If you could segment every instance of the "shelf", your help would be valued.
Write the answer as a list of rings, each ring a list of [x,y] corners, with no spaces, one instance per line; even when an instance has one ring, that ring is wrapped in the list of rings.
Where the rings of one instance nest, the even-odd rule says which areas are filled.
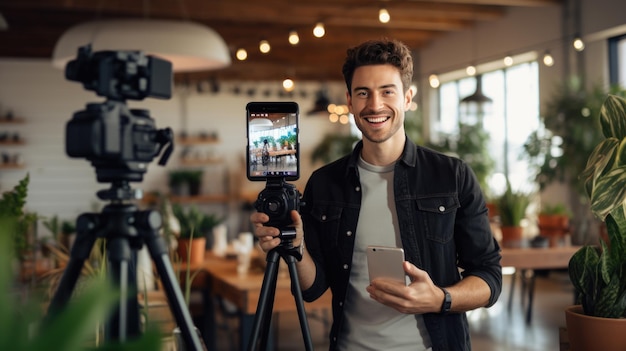
[[[220,142],[218,138],[210,137],[199,137],[195,136],[191,137],[192,136],[188,137],[183,138],[185,139],[177,138],[175,142],[181,145],[193,145],[212,144],[216,144]]]
[[[25,119],[23,118],[16,118],[8,119],[5,117],[1,117],[0,120],[0,124],[21,124],[25,122]]]
[[[188,204],[217,203],[226,203],[232,200],[236,200],[236,197],[231,196],[226,194],[199,194],[201,195],[189,196],[179,196],[169,195],[169,198],[172,203]],[[156,197],[151,194],[144,194],[141,202],[148,203],[157,201]]]
[[[15,170],[22,169],[26,166],[22,164],[16,164],[8,163],[6,164],[0,164],[0,170],[9,170],[13,169]]]
[[[16,141],[9,140],[11,141],[0,141],[0,146],[18,146],[23,145],[26,143],[22,140]]]
[[[208,159],[187,160],[181,160],[180,164],[184,166],[202,166],[220,164],[224,161],[222,158],[206,158]]]

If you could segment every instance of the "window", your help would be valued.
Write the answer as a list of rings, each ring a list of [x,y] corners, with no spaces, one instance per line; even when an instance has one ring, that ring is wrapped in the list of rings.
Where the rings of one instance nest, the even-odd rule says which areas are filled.
[[[493,100],[491,107],[485,114],[483,118],[483,125],[489,135],[489,153],[495,162],[495,170],[488,180],[489,188],[484,191],[493,194],[499,194],[504,191],[507,176],[514,189],[520,189],[529,190],[534,188],[534,176],[526,161],[520,158],[524,150],[523,146],[529,134],[538,128],[540,123],[539,112],[538,65],[536,61],[532,61],[482,74],[482,89],[484,94]],[[439,92],[439,120],[432,124],[434,129],[434,134],[458,134],[459,121],[463,121],[459,104],[461,99],[473,93],[476,88],[476,77],[466,77],[441,84]]]
[[[610,81],[611,85],[615,85],[623,87],[626,87],[626,35],[619,36],[609,39],[609,53]]]

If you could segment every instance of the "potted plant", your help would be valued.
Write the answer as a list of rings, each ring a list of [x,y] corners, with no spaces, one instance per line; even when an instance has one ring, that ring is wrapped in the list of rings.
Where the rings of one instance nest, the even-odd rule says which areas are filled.
[[[530,203],[531,195],[521,191],[513,191],[509,182],[507,180],[507,187],[505,191],[500,197],[496,198],[495,203],[497,207],[499,216],[502,234],[502,245],[506,247],[509,246],[520,246],[523,235],[522,221],[526,216],[526,210]]]
[[[178,238],[178,246],[177,251],[181,259],[192,264],[199,264],[204,260],[204,256],[207,246],[207,237],[212,237],[212,229],[223,220],[214,214],[204,214],[195,206],[190,206],[185,208],[179,204],[174,204],[172,208],[174,213],[180,224],[180,232]]]
[[[600,113],[601,128],[605,138],[595,148],[588,158],[586,167],[581,175],[589,198],[592,212],[595,216],[606,223],[608,240],[599,240],[599,246],[585,245],[571,257],[569,264],[569,274],[580,304],[566,309],[566,322],[572,351],[593,349],[604,350],[622,350],[626,344],[626,219],[624,202],[626,198],[626,163],[623,150],[626,145],[626,99],[610,94],[603,104]]]
[[[543,204],[537,218],[539,231],[541,236],[548,238],[551,247],[553,247],[558,245],[559,240],[563,239],[565,235],[569,232],[571,212],[569,210],[563,203],[558,203],[554,204]]]

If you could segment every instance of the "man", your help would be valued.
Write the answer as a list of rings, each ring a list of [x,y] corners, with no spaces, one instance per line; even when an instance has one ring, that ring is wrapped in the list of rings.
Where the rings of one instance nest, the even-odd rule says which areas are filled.
[[[347,104],[363,137],[351,154],[315,171],[308,181],[304,192],[302,217],[294,210],[291,215],[297,233],[293,246],[302,246],[303,256],[297,267],[304,299],[311,302],[330,288],[333,295],[333,324],[330,337],[330,350],[471,350],[466,311],[494,304],[500,294],[502,281],[499,248],[491,233],[484,198],[473,172],[461,161],[415,145],[406,136],[404,130],[404,114],[411,104],[413,64],[409,48],[394,39],[367,42],[348,50],[343,72],[347,87]],[[410,279],[410,285],[382,278],[369,281],[365,252],[368,245],[403,247],[405,254],[404,270]],[[269,219],[264,213],[256,213],[251,216],[261,248],[267,252],[280,244],[279,229],[261,225]]]

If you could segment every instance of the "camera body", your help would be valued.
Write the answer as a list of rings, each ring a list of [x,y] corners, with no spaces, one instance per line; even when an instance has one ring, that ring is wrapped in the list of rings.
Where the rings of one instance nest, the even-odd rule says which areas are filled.
[[[149,163],[167,147],[159,162],[163,166],[173,149],[173,133],[170,128],[158,129],[146,109],[129,109],[124,99],[140,100],[146,97],[170,98],[171,91],[172,66],[170,62],[145,55],[136,51],[103,51],[92,53],[89,46],[79,48],[77,59],[70,61],[66,67],[66,79],[81,82],[85,88],[107,98],[104,103],[90,103],[85,110],[76,112],[66,126],[66,152],[70,157],[85,158],[95,167],[98,182],[129,181],[141,181]]]
[[[257,199],[254,204],[255,209],[268,215],[270,219],[265,225],[279,228],[281,231],[281,239],[291,239],[295,238],[295,232],[293,232],[293,237],[289,238],[290,232],[281,229],[290,225],[292,222],[290,214],[292,210],[300,211],[301,200],[301,194],[293,184],[286,183],[281,179],[276,180],[269,180],[264,190],[260,192]]]

